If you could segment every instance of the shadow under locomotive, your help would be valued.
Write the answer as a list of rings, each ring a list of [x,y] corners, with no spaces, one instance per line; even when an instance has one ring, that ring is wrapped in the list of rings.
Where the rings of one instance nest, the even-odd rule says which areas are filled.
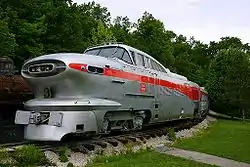
[[[15,70],[13,61],[10,58],[6,57],[1,57],[0,60],[0,143],[5,143],[9,142],[22,141],[23,139],[23,126],[17,125],[14,123],[16,110],[18,109],[22,109],[23,107],[23,102],[33,97],[33,95],[32,91],[26,82],[20,74],[16,71]]]

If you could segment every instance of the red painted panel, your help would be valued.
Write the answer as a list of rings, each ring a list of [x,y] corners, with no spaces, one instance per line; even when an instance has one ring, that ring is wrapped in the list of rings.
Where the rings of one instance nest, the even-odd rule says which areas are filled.
[[[72,63],[70,64],[69,65],[70,69],[71,68],[85,72],[87,72],[87,67],[86,69],[87,65],[86,64],[82,64]],[[84,67],[84,68],[83,69],[83,67]]]
[[[140,92],[146,92],[146,83],[140,83]]]

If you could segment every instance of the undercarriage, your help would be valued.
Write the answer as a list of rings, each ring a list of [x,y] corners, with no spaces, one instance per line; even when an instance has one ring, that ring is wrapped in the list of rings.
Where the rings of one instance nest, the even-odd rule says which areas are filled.
[[[121,131],[125,131],[138,130],[142,129],[144,121],[146,117],[147,116],[145,111],[115,111],[113,112],[107,112],[103,120],[102,124],[101,133],[102,133],[106,134],[111,132],[112,131],[117,131],[115,130]]]

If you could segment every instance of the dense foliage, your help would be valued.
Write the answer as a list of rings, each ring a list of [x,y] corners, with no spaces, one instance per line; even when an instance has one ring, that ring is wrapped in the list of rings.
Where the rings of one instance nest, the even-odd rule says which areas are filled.
[[[208,44],[205,44],[192,38],[188,39],[184,36],[175,33],[166,29],[163,22],[155,18],[149,13],[145,12],[141,18],[135,23],[130,22],[129,18],[120,16],[112,21],[107,8],[95,3],[76,4],[69,0],[1,0],[0,5],[0,56],[10,56],[14,61],[17,69],[20,69],[24,61],[29,58],[45,54],[60,52],[82,52],[89,46],[112,40],[119,41],[142,50],[151,55],[172,71],[176,72],[201,85],[207,87],[212,101],[212,108],[218,112],[224,112],[240,116],[242,111],[248,112],[249,82],[249,54],[250,48],[248,44],[243,44],[239,38],[231,37],[225,37],[217,42],[212,41]]]

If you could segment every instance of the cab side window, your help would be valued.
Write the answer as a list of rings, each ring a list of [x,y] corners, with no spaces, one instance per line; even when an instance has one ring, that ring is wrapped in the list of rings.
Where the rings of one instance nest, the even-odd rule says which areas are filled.
[[[135,53],[132,51],[130,51],[130,53],[135,64],[136,66],[137,64],[135,58]]]
[[[114,52],[110,57],[113,57],[111,58],[115,57],[121,59],[122,59],[122,58],[124,51],[127,52],[122,48],[119,47],[117,48],[116,49]]]
[[[106,57],[110,57],[108,56],[112,55],[113,51],[114,53],[114,48],[112,47],[106,47],[108,48],[103,48],[99,54],[101,56]]]
[[[124,51],[123,55],[121,59],[127,63],[132,64],[133,64],[131,59],[127,51],[124,50]]]
[[[137,66],[141,66],[145,67],[144,56],[141,54],[131,51],[130,50],[132,56],[133,54],[135,58],[136,59],[134,59]]]
[[[96,55],[98,55],[101,49],[93,49],[86,51],[85,54]]]
[[[138,53],[136,53],[137,59],[138,57],[138,63],[139,61],[140,65],[145,67],[144,56]]]

